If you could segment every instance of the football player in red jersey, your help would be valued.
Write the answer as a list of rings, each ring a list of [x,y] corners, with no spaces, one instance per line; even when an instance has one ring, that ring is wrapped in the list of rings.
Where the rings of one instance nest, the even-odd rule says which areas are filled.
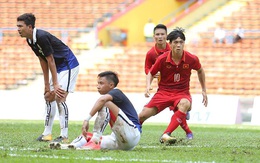
[[[144,65],[145,74],[147,75],[152,66],[155,62],[157,58],[165,52],[169,51],[171,50],[170,46],[167,42],[166,40],[167,36],[167,27],[163,24],[159,24],[154,27],[154,35],[155,45],[147,52],[145,60],[145,67]],[[160,79],[159,71],[154,77],[158,79],[158,83]],[[186,116],[186,120],[189,120],[190,116],[189,112],[187,112]],[[187,128],[183,128],[187,135],[191,131],[187,130],[187,132],[185,129]]]
[[[150,94],[151,84],[154,77],[160,71],[160,80],[158,84],[159,88],[148,104],[145,105],[143,109],[139,114],[139,118],[140,122],[143,122],[150,117],[157,114],[163,110],[168,107],[175,112],[171,119],[171,121],[167,128],[164,132],[160,139],[161,143],[172,144],[177,140],[170,134],[180,125],[186,131],[186,135],[188,139],[192,139],[193,137],[192,131],[189,128],[186,121],[186,114],[191,108],[192,99],[189,90],[189,85],[191,73],[191,70],[196,70],[202,89],[203,103],[206,107],[208,102],[206,91],[205,77],[205,73],[199,61],[198,57],[184,50],[185,39],[184,30],[181,28],[176,28],[167,36],[171,49],[170,51],[164,53],[157,58],[155,63],[151,68],[147,75],[146,84],[146,89],[145,96],[149,98]]]

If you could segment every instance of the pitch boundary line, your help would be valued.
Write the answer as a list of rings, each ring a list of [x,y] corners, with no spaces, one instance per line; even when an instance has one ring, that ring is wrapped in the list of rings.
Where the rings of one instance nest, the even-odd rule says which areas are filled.
[[[105,161],[124,162],[152,162],[161,162],[170,163],[168,162],[174,163],[178,163],[181,161],[179,160],[159,160],[143,159],[139,159],[135,158],[131,159],[121,159],[109,157],[73,157],[73,159],[79,160],[94,161]],[[13,153],[11,154],[7,154],[8,156],[13,157],[26,157],[35,158],[40,157],[38,158],[55,159],[64,159],[68,160],[71,159],[71,157],[62,156],[52,155],[53,156],[38,154],[40,155],[22,154],[17,154]],[[39,148],[16,148],[12,147],[6,148],[2,146],[0,146],[0,150],[9,150],[14,152],[15,151],[21,151],[36,150]],[[138,146],[138,148],[148,149],[151,148],[158,148],[158,146],[141,146],[143,147]],[[166,147],[175,148],[190,147],[192,146],[168,146]],[[196,146],[194,147],[198,147],[200,146]],[[213,162],[209,162],[207,163],[211,163]],[[206,163],[208,162],[203,162]]]
[[[72,158],[78,160],[97,161],[106,161],[123,162],[141,162],[169,162],[173,163],[176,162],[176,163],[180,161],[174,160],[157,160],[141,159],[120,159],[109,157],[74,157]],[[6,154],[12,157],[28,157],[35,158],[39,157],[41,158],[58,159],[67,159],[67,160],[71,159],[72,157],[59,156],[55,156],[39,155],[29,155],[13,154]]]

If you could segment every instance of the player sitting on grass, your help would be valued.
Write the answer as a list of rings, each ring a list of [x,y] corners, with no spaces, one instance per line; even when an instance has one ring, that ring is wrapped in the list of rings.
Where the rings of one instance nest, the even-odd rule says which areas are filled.
[[[97,83],[97,87],[98,91],[101,95],[92,108],[89,114],[84,121],[82,127],[82,135],[75,139],[71,144],[67,145],[69,147],[85,150],[97,150],[101,149],[120,150],[132,150],[138,143],[140,139],[141,133],[141,126],[139,122],[137,113],[134,107],[130,101],[121,90],[116,87],[119,82],[117,74],[111,71],[105,71],[98,75]],[[89,128],[89,120],[98,112],[96,119],[94,124],[93,135],[88,132]],[[112,131],[111,135],[106,135],[102,136],[104,130],[108,123],[109,122]],[[63,144],[52,142],[54,143],[50,143],[50,148],[58,148],[64,146]]]

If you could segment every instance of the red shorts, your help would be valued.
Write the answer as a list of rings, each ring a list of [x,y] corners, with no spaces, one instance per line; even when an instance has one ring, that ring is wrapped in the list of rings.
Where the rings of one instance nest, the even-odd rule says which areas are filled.
[[[145,105],[145,107],[150,108],[156,107],[158,110],[157,114],[158,113],[165,109],[166,107],[170,107],[170,110],[176,111],[177,110],[177,106],[180,100],[184,98],[187,99],[192,103],[192,99],[190,93],[188,92],[171,92],[160,90],[158,90],[149,102],[149,103]]]

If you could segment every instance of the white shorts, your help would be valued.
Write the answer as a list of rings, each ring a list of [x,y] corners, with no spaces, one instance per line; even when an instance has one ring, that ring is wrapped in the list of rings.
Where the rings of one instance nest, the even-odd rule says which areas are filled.
[[[120,109],[116,120],[112,128],[112,132],[111,135],[106,135],[102,136],[101,145],[101,149],[120,150],[132,150],[139,142],[141,136],[140,132],[137,127],[133,124],[133,122],[129,120],[129,118],[125,115],[121,109]]]
[[[58,82],[61,88],[67,92],[71,92],[70,93],[74,92],[75,86],[76,86],[76,82],[79,71],[79,66],[76,67],[70,70],[61,71],[60,73],[57,73]],[[52,78],[50,80],[50,87],[51,91],[54,90]]]

